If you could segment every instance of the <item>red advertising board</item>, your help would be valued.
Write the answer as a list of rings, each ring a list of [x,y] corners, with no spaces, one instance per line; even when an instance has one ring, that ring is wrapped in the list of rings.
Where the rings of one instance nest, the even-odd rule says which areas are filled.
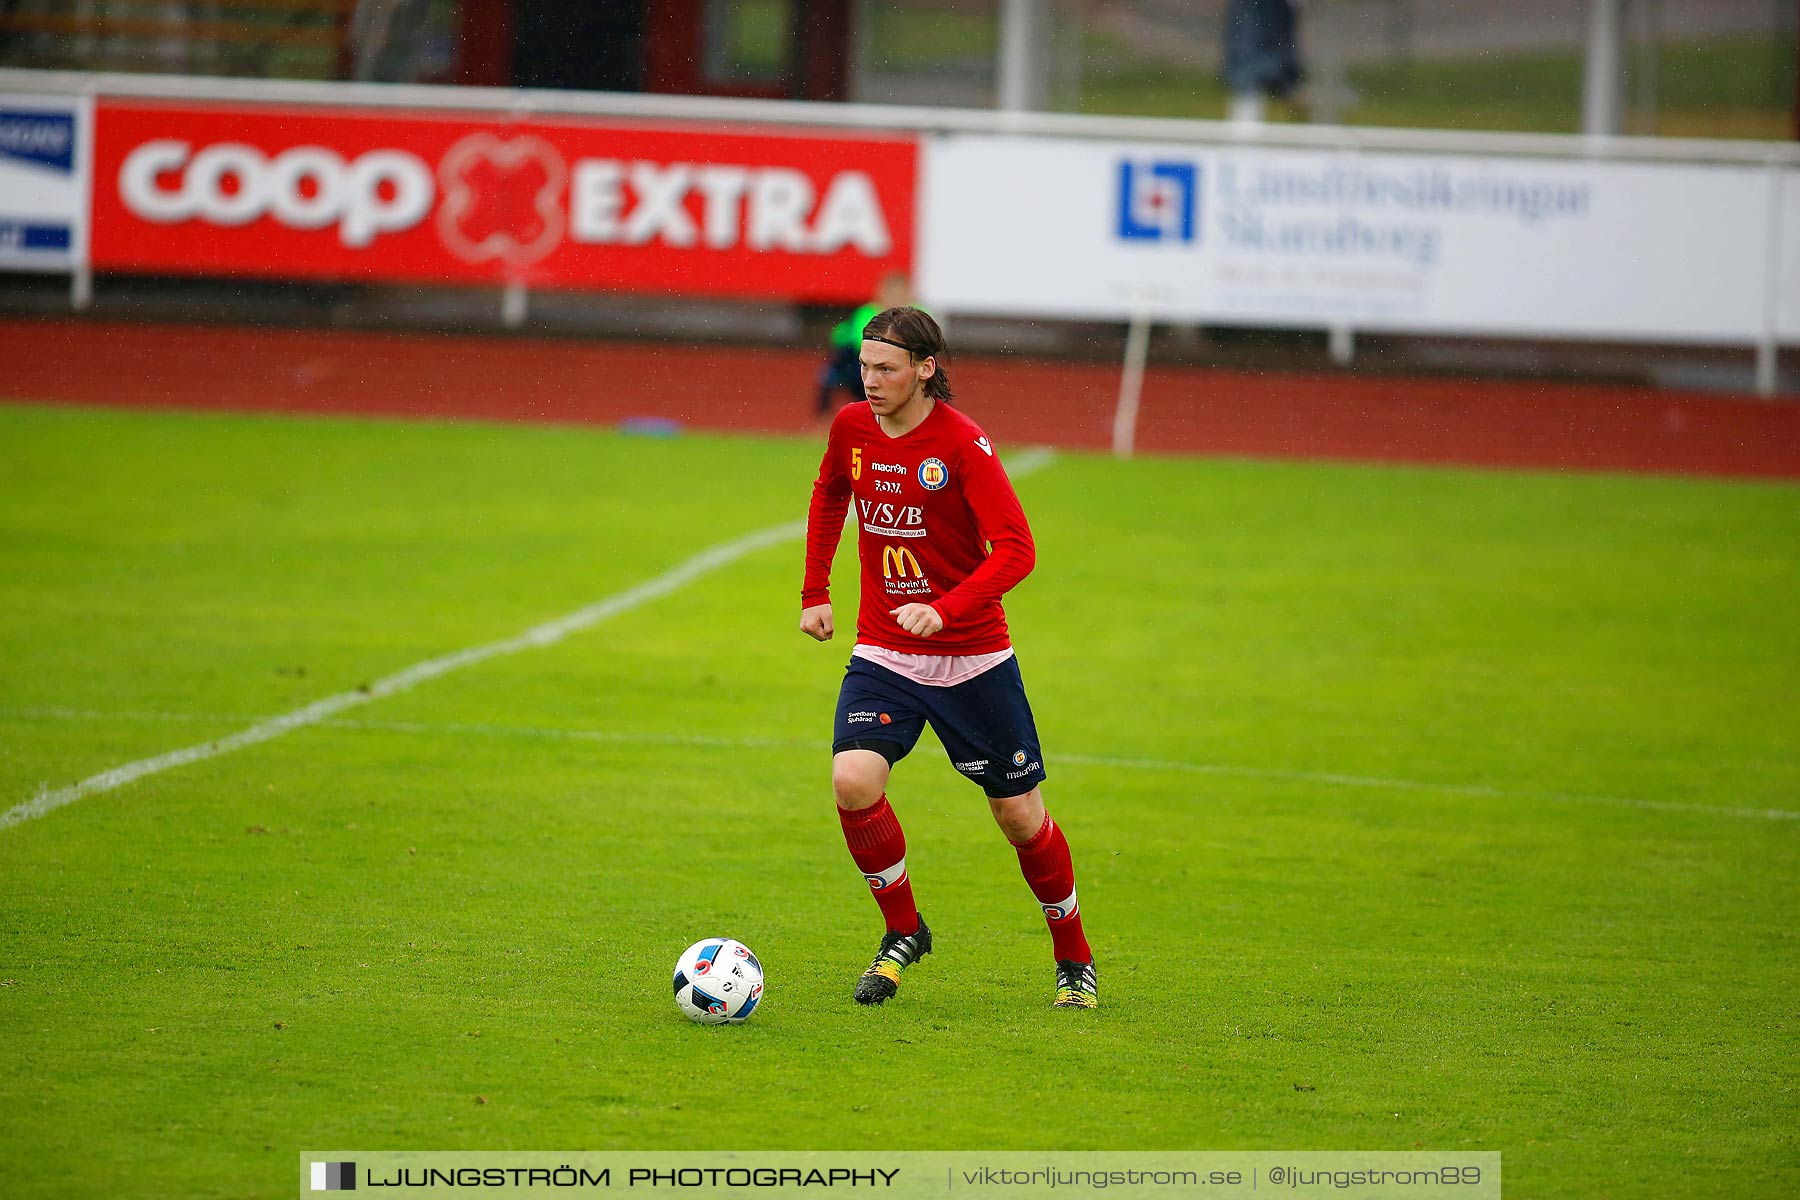
[[[911,139],[549,119],[512,120],[499,116],[100,99],[96,107],[91,261],[102,270],[391,282],[486,283],[515,280],[537,287],[842,301],[866,300],[886,272],[912,269],[917,144]]]

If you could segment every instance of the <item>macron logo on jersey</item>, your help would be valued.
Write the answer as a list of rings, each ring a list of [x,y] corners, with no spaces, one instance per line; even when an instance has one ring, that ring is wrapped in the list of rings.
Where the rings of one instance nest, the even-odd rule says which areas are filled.
[[[986,436],[982,436],[975,440],[975,445],[985,454],[991,457],[993,452],[990,442]]]
[[[1117,236],[1124,240],[1193,243],[1196,239],[1199,169],[1195,163],[1166,161],[1140,162],[1121,160],[1118,167]]]

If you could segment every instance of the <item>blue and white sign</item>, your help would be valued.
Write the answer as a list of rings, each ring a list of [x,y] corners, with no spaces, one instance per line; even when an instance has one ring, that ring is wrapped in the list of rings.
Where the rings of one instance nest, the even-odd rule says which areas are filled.
[[[1117,209],[1118,237],[1131,240],[1194,242],[1199,165],[1191,161],[1146,161],[1125,157],[1118,164],[1119,198]]]
[[[91,125],[86,104],[78,99],[0,93],[0,269],[53,272],[74,270],[86,261],[87,138]]]
[[[1118,319],[1142,310],[1164,319],[1377,330],[1742,343],[1755,340],[1768,323],[1772,288],[1783,296],[1784,330],[1800,320],[1800,191],[1783,275],[1775,279],[1769,243],[1775,193],[1764,167],[1115,141],[952,133],[928,142],[918,278],[926,301],[947,311]]]

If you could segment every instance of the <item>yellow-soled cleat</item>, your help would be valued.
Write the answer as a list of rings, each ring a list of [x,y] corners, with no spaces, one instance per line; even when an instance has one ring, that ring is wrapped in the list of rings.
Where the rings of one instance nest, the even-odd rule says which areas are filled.
[[[897,993],[901,971],[932,950],[932,934],[921,916],[918,930],[910,935],[890,931],[884,935],[878,952],[857,983],[854,993],[855,1002],[867,1005],[881,1004]]]
[[[1057,964],[1057,984],[1053,1007],[1092,1009],[1098,1007],[1097,984],[1094,964],[1090,962],[1083,963],[1060,959]]]

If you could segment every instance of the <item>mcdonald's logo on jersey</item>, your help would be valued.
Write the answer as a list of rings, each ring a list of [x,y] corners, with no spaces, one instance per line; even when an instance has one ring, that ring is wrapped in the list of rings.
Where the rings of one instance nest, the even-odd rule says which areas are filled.
[[[911,550],[905,547],[888,546],[882,550],[882,563],[884,579],[905,578],[923,578],[923,572],[917,559]]]

